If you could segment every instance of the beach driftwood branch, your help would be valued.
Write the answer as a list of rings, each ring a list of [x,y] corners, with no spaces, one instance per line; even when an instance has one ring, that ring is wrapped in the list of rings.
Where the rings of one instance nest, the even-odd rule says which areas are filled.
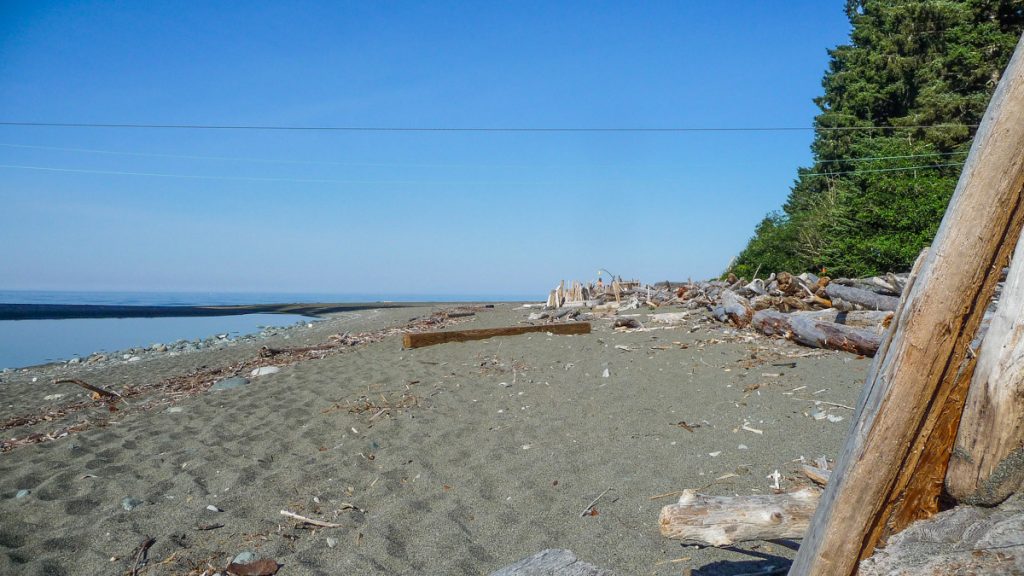
[[[803,537],[821,497],[821,491],[815,488],[805,488],[791,493],[727,497],[699,495],[693,490],[685,490],[677,503],[663,507],[659,516],[660,531],[663,536],[695,545],[726,546],[742,541]]]
[[[56,379],[52,382],[55,384],[62,384],[67,383],[74,384],[87,390],[91,391],[96,399],[105,398],[125,401],[119,393],[105,389],[101,387],[93,385],[79,379]]]
[[[923,259],[918,277],[905,290],[891,328],[868,375],[855,418],[820,505],[790,571],[794,575],[847,576],[856,573],[859,560],[871,556],[877,546],[912,522],[936,514],[970,379],[970,367],[961,370],[998,281],[1024,226],[1024,41],[1022,37],[986,111],[955,191],[932,246]]]
[[[755,329],[769,336],[781,336],[808,346],[848,351],[858,354],[872,356],[877,352],[882,337],[872,331],[854,328],[833,322],[816,320],[810,317],[782,313],[772,310],[761,310],[754,314],[752,324]]]
[[[446,343],[479,340],[502,336],[512,336],[540,332],[547,332],[560,335],[569,335],[590,334],[592,325],[588,322],[575,322],[560,324],[550,324],[538,326],[520,326],[495,328],[413,333],[406,333],[403,338],[403,347],[408,348],[416,348]]]
[[[960,501],[991,506],[998,504],[1024,485],[1024,312],[1024,234],[1018,241],[1003,293],[980,350],[946,477],[946,486],[948,493]]]
[[[327,528],[339,528],[343,526],[340,524],[309,518],[286,510],[281,510],[280,514],[307,524]]]

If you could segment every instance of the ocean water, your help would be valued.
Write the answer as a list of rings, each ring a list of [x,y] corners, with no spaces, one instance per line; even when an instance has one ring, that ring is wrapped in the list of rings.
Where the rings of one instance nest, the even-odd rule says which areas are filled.
[[[139,292],[117,291],[28,291],[0,290],[0,304],[68,304],[109,305],[190,306],[301,303],[429,302],[495,302],[538,301],[546,298],[547,293],[529,294],[520,293],[494,294],[397,293],[277,293],[245,292]]]
[[[16,368],[86,356],[94,352],[110,352],[135,347],[148,347],[155,343],[168,344],[180,339],[192,340],[225,333],[235,336],[259,332],[262,326],[285,326],[310,319],[295,315],[269,314],[206,317],[123,318],[44,320],[0,320],[0,368]],[[536,295],[424,294],[354,294],[189,292],[120,292],[18,291],[0,290],[0,304],[59,304],[179,306],[230,305],[287,303],[400,302],[425,302],[429,301],[468,302],[536,300]]]

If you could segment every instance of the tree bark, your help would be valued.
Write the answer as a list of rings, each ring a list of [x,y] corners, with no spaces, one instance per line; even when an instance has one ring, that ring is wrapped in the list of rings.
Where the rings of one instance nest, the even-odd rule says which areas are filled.
[[[721,292],[720,297],[720,304],[714,307],[712,312],[716,319],[722,322],[731,323],[737,327],[742,328],[747,326],[750,322],[753,314],[753,310],[748,300],[741,296],[730,290],[726,289]]]

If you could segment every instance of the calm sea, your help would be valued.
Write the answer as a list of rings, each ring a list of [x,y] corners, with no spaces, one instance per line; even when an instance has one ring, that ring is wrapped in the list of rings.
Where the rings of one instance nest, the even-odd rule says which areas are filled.
[[[85,356],[94,352],[110,352],[135,347],[147,347],[156,343],[170,343],[180,339],[193,340],[225,333],[235,336],[259,332],[263,326],[279,327],[312,320],[300,316],[275,314],[250,314],[244,315],[209,317],[132,318],[0,321],[0,368],[16,368]],[[165,306],[191,306],[293,303],[396,302],[472,302],[537,300],[536,294],[370,294],[183,292],[99,292],[11,291],[0,290],[0,304],[67,304]]]

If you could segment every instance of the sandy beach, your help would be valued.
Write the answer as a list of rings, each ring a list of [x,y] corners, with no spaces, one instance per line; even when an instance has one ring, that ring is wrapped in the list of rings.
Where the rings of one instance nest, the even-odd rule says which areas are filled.
[[[279,574],[486,574],[546,548],[570,548],[580,559],[620,574],[742,574],[786,565],[797,544],[755,542],[727,549],[685,547],[658,534],[657,513],[684,488],[720,495],[770,493],[772,471],[781,472],[783,490],[808,484],[797,472],[799,458],[835,457],[853,412],[812,400],[854,406],[870,361],[847,353],[808,349],[716,323],[704,311],[693,311],[681,326],[659,327],[640,314],[645,330],[615,331],[610,319],[595,319],[591,335],[555,336],[544,333],[402,350],[401,328],[453,306],[424,306],[331,313],[325,320],[276,338],[178,355],[154,354],[137,361],[47,366],[2,375],[4,451],[0,456],[0,572],[7,574],[131,574],[139,546],[148,536],[155,539],[138,574],[212,574],[243,552],[282,563]],[[509,303],[441,323],[446,329],[520,325],[531,311]],[[54,379],[73,379],[132,395],[113,412],[72,384],[52,384]],[[316,527],[282,516],[282,509],[339,526]],[[209,387],[236,372],[250,381],[220,391]],[[307,349],[303,354],[258,355],[260,346]],[[279,367],[275,374],[250,376],[258,366]],[[590,514],[580,515],[603,492]],[[833,417],[813,419],[815,409]]]

